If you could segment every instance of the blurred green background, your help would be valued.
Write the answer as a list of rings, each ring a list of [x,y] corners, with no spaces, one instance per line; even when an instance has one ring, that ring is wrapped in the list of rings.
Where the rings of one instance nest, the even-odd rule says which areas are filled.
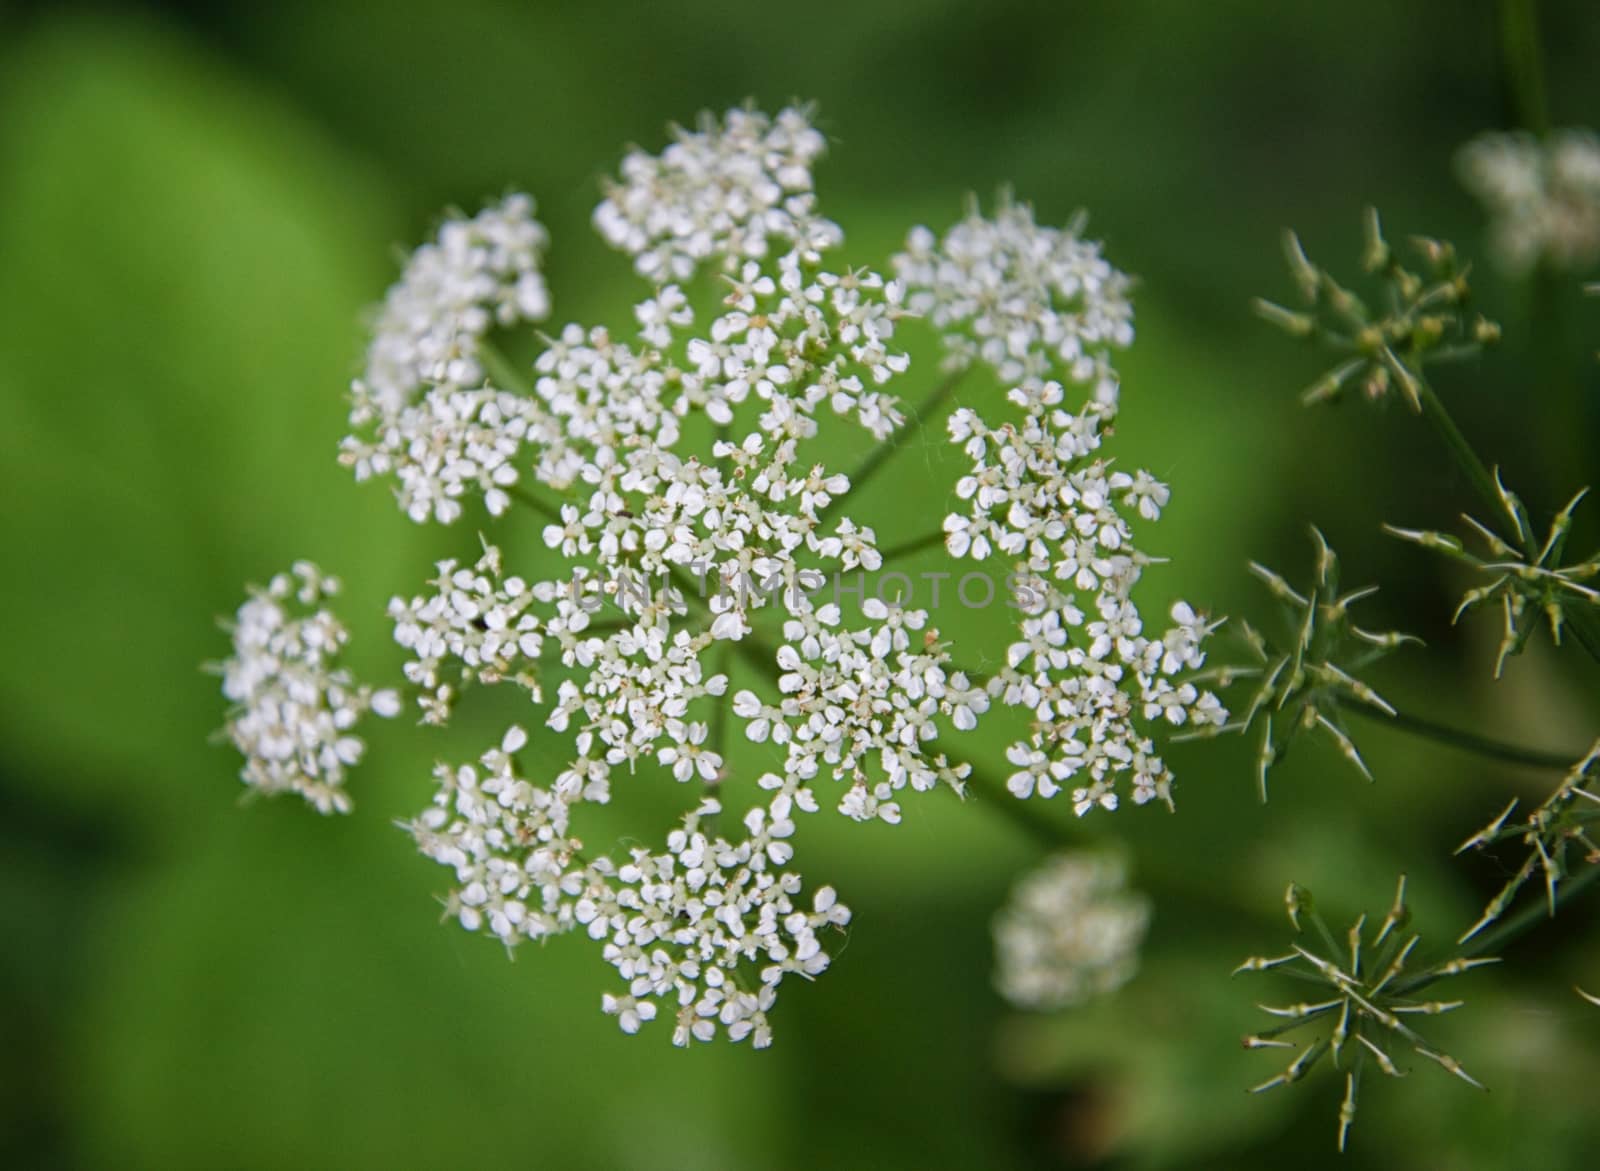
[[[289,802],[238,808],[235,757],[208,741],[223,706],[201,663],[227,653],[212,617],[233,611],[243,587],[306,555],[345,575],[357,666],[394,669],[381,605],[474,535],[411,527],[377,487],[355,488],[333,458],[369,307],[442,209],[525,187],[556,239],[549,269],[559,320],[624,320],[638,288],[587,227],[599,184],[629,142],[658,147],[665,122],[740,103],[814,99],[835,146],[820,175],[824,209],[847,228],[851,259],[880,265],[914,222],[951,223],[965,194],[1011,185],[1051,223],[1085,206],[1114,263],[1142,278],[1116,451],[1173,484],[1174,504],[1149,544],[1174,560],[1153,586],[1224,612],[1270,617],[1242,565],[1251,556],[1303,576],[1314,519],[1345,557],[1346,581],[1384,583],[1370,617],[1426,636],[1431,649],[1388,663],[1373,681],[1409,709],[1551,747],[1580,749],[1595,735],[1595,675],[1538,644],[1492,685],[1493,621],[1447,626],[1458,583],[1434,560],[1382,537],[1379,522],[1447,525],[1469,497],[1405,412],[1302,412],[1294,395],[1317,371],[1308,356],[1250,319],[1250,294],[1288,295],[1276,235],[1291,223],[1334,268],[1353,268],[1363,204],[1378,203],[1395,235],[1428,231],[1482,253],[1483,222],[1452,176],[1452,152],[1475,132],[1511,123],[1488,2],[811,3],[357,4],[285,0],[268,6],[0,4],[0,736],[0,1164],[10,1167],[1048,1168],[1053,1167],[1589,1167],[1600,1140],[1600,1017],[1568,989],[1600,984],[1595,908],[1581,904],[1461,990],[1470,1004],[1433,1034],[1495,1090],[1481,1097],[1433,1068],[1367,1090],[1348,1156],[1331,1150],[1339,1090],[1329,1072],[1259,1100],[1243,1094],[1278,1064],[1238,1047],[1271,987],[1227,979],[1238,959],[1282,945],[1281,889],[1294,877],[1339,917],[1387,904],[1396,872],[1409,869],[1417,916],[1442,946],[1504,880],[1487,859],[1451,860],[1449,850],[1505,801],[1547,780],[1362,728],[1378,785],[1354,782],[1331,751],[1298,749],[1260,807],[1243,744],[1178,748],[1179,813],[1132,810],[1067,832],[1120,835],[1157,907],[1140,978],[1106,1004],[1056,1017],[1014,1017],[990,991],[988,918],[1039,848],[992,811],[939,800],[908,803],[906,825],[819,832],[818,867],[857,910],[849,945],[820,984],[784,992],[774,1049],[671,1050],[663,1027],[627,1039],[597,1009],[606,967],[577,939],[518,955],[435,922],[445,878],[391,824],[426,803],[432,742],[407,729],[377,743],[356,779],[357,816],[326,821]],[[1467,427],[1541,515],[1595,474],[1599,309],[1574,278],[1513,286],[1479,267],[1482,307],[1508,327],[1503,349],[1441,382]],[[1555,124],[1596,119],[1600,24],[1588,0],[1542,7]],[[913,459],[883,479],[879,500],[918,503]]]

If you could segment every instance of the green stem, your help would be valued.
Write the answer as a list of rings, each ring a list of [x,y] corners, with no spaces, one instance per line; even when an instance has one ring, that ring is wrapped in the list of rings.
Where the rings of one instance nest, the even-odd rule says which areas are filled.
[[[884,467],[893,455],[903,449],[902,445],[886,441],[877,446],[872,452],[848,477],[851,492],[859,491]],[[940,382],[913,411],[918,431],[926,425],[927,420],[955,390],[965,372],[964,368],[952,373]],[[832,501],[818,516],[819,525],[831,516],[844,502],[844,496]]]
[[[1579,643],[1595,661],[1600,662],[1600,621],[1597,621],[1593,611],[1580,605],[1569,611],[1563,610],[1562,615],[1566,629],[1570,630]]]
[[[1538,24],[1537,0],[1500,0],[1500,43],[1506,88],[1520,125],[1537,135],[1544,136],[1550,128]]]
[[[533,391],[525,375],[498,348],[484,340],[479,346],[478,357],[491,382],[499,384],[500,388],[524,397],[533,397]]]
[[[1423,718],[1403,713],[1389,715],[1377,709],[1359,705],[1341,706],[1341,711],[1366,717],[1379,724],[1488,758],[1531,767],[1566,772],[1582,754],[1570,755],[1522,747],[1458,729]]]
[[[941,530],[896,545],[882,551],[881,556],[886,564],[899,558],[911,555],[936,545],[944,543],[947,535]]]
[[[566,523],[560,513],[559,507],[552,505],[519,485],[513,485],[505,489],[508,495],[532,508],[542,516],[558,526]]]
[[[1072,842],[1072,834],[1036,805],[1036,799],[1019,799],[1007,789],[1004,783],[982,772],[974,765],[966,780],[967,788],[978,804],[996,811],[1024,833],[1046,849],[1058,849]]]
[[[1469,958],[1490,955],[1520,937],[1539,924],[1551,918],[1553,914],[1547,900],[1540,898],[1497,926],[1481,933],[1463,947],[1462,956]],[[1563,907],[1600,880],[1600,865],[1592,865],[1559,888],[1555,900],[1556,909]]]
[[[1504,508],[1495,479],[1454,421],[1432,386],[1426,380],[1418,378],[1419,399],[1424,417],[1434,429],[1459,469],[1482,500],[1492,517],[1500,517]]]
[[[1593,428],[1600,418],[1579,366],[1570,359],[1582,348],[1568,344],[1573,331],[1569,323],[1567,282],[1546,257],[1541,259],[1528,281],[1528,317],[1526,330],[1529,374],[1540,392],[1529,405],[1534,406],[1540,455],[1540,468],[1546,479],[1546,490],[1554,496],[1572,477],[1587,475]]]
[[[1556,895],[1554,908],[1543,898],[1531,903],[1522,910],[1494,927],[1476,936],[1460,949],[1459,958],[1471,959],[1496,953],[1541,923],[1553,917],[1554,911],[1568,904],[1600,879],[1600,865],[1591,865],[1580,874],[1560,887]],[[1392,995],[1399,996],[1427,987],[1443,977],[1436,968],[1399,982],[1392,987]]]
[[[718,796],[723,780],[728,776],[728,727],[731,702],[725,697],[713,697],[713,708],[709,733],[711,751],[717,754],[723,763],[717,776],[706,784],[705,789],[708,796]],[[715,673],[731,678],[731,662],[733,649],[725,640],[717,651]],[[714,829],[718,820],[717,815],[711,815],[703,823]]]
[[[600,621],[590,623],[580,632],[582,637],[601,637],[632,628],[633,624],[630,620],[624,619],[607,618]]]

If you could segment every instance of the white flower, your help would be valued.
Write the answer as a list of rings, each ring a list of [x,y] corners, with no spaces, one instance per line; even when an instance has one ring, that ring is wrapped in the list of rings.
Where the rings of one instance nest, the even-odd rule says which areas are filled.
[[[744,111],[679,139],[658,159],[632,154],[595,221],[657,287],[635,309],[638,333],[625,339],[602,327],[567,324],[537,354],[505,454],[524,470],[519,488],[547,500],[542,576],[516,578],[493,543],[473,567],[445,560],[427,593],[389,605],[426,722],[445,723],[464,684],[521,686],[550,734],[535,774],[519,771],[510,740],[475,766],[439,768],[436,805],[412,825],[422,851],[456,871],[451,909],[462,924],[512,942],[577,929],[597,941],[624,982],[603,1004],[627,1032],[670,1016],[677,1044],[724,1035],[762,1045],[772,1037],[766,1017],[784,975],[816,976],[828,965],[821,935],[849,919],[829,887],[809,914],[796,899],[804,884],[794,866],[798,818],[830,803],[851,819],[900,822],[905,790],[961,789],[970,767],[933,750],[938,738],[974,728],[991,698],[954,667],[924,613],[867,599],[851,613],[813,593],[832,573],[880,568],[876,533],[837,513],[852,487],[817,440],[819,411],[842,415],[881,441],[904,422],[891,388],[908,365],[895,340],[902,288],[872,271],[824,264],[839,229],[816,215],[809,168],[823,141],[793,110],[773,119]],[[569,824],[635,786],[660,781],[703,785],[708,796],[662,846],[637,845],[617,856],[577,843]],[[750,740],[774,745],[777,757],[754,805],[721,813],[725,748],[713,735],[712,708],[724,704]],[[773,679],[730,697],[723,660],[770,655]],[[703,261],[721,268],[720,301],[707,313],[680,285]],[[434,478],[412,497],[455,502],[462,493]],[[559,659],[563,676],[547,695],[542,661]],[[710,434],[710,451],[685,439]]]
[[[419,688],[424,722],[440,724],[446,722],[459,687],[466,682],[495,683],[506,681],[527,688],[535,702],[543,698],[536,667],[543,650],[546,620],[532,610],[538,595],[522,578],[503,576],[499,550],[486,544],[484,556],[472,567],[459,566],[453,559],[439,562],[433,593],[408,600],[396,597],[388,604],[396,641],[414,656],[403,667],[408,681]],[[580,609],[575,616],[570,607],[550,616],[551,629],[559,635],[570,629],[575,618],[581,625],[587,620]]]
[[[1146,471],[1121,472],[1099,451],[1119,406],[1109,354],[1133,340],[1129,280],[1103,258],[1099,245],[1081,238],[1081,221],[1061,231],[1036,225],[1028,208],[1006,201],[989,220],[973,210],[941,239],[924,227],[914,230],[894,267],[908,288],[908,304],[943,331],[951,363],[960,367],[981,359],[1000,377],[1011,412],[958,407],[947,420],[948,435],[971,463],[954,487],[962,509],[944,518],[945,549],[954,558],[982,561],[998,554],[1011,562],[1020,637],[1007,647],[1004,666],[988,680],[989,696],[1031,713],[1031,733],[1010,747],[1008,788],[1018,798],[1054,798],[1067,778],[1087,774],[1071,795],[1077,815],[1118,808],[1118,783],[1129,782],[1137,804],[1156,796],[1170,804],[1171,777],[1138,721],[1215,724],[1227,717],[1216,697],[1174,677],[1201,667],[1201,643],[1214,627],[1185,604],[1173,609],[1176,629],[1151,639],[1131,594],[1151,558],[1139,549],[1132,520],[1157,521],[1171,494]],[[1087,387],[1087,402],[1073,411],[1063,381]]]
[[[1058,854],[1020,880],[994,922],[996,957],[995,986],[1016,1007],[1037,1011],[1050,1011],[1077,1005],[1115,990],[1132,978],[1150,914],[1145,897],[1125,890],[1125,867],[1112,857],[1090,854]]]
[[[656,1015],[656,1004],[648,1000],[641,1001],[631,995],[620,997],[607,993],[602,996],[602,1009],[609,1015],[618,1016],[621,1029],[624,1033],[633,1034],[638,1032],[643,1022],[653,1020]]]
[[[959,367],[977,359],[993,367],[1004,384],[1030,386],[1057,377],[1092,386],[1096,400],[1109,405],[1116,402],[1117,379],[1110,363],[1110,350],[1131,344],[1133,332],[1128,278],[1103,259],[1098,243],[1081,239],[1081,219],[1063,230],[1036,225],[1029,207],[1006,200],[988,220],[975,208],[941,240],[924,226],[911,231],[905,251],[894,258],[895,273],[907,286],[908,307],[945,331],[952,365]]]
[[[400,280],[390,290],[376,324],[363,375],[352,384],[351,435],[342,442],[340,458],[360,479],[396,475],[402,509],[414,520],[450,522],[461,514],[461,498],[472,488],[484,493],[490,512],[498,516],[510,502],[505,490],[518,479],[516,456],[536,413],[534,404],[503,389],[486,388],[479,356],[482,339],[492,327],[544,319],[550,304],[540,268],[547,238],[530,197],[515,193],[469,220],[455,218],[445,221],[435,240],[413,253]]]
[[[340,456],[350,462],[353,457],[358,480],[375,474],[392,473],[398,481],[397,498],[401,508],[413,521],[451,523],[462,515],[463,501],[473,490],[482,495],[490,515],[501,516],[511,504],[510,489],[521,476],[515,461],[536,411],[526,398],[488,388],[467,391],[439,385],[428,390],[417,403],[398,414],[381,433],[377,444],[368,446],[348,440]]]
[[[1483,134],[1462,148],[1456,161],[1463,182],[1489,211],[1494,257],[1507,272],[1521,276],[1542,261],[1558,269],[1581,272],[1600,261],[1600,138],[1587,129],[1560,130],[1541,140],[1524,132],[1496,132]]]
[[[491,329],[544,319],[549,306],[540,271],[546,240],[526,196],[450,222],[412,257],[381,311],[340,456],[359,478],[393,477],[402,509],[416,521],[456,521],[477,498],[495,518],[515,505],[541,515],[533,550],[484,542],[477,562],[443,559],[424,591],[388,604],[423,723],[448,723],[464,689],[512,685],[528,714],[473,763],[436,767],[434,803],[409,825],[420,850],[454,875],[446,909],[463,927],[512,945],[567,933],[589,938],[618,976],[601,1005],[629,1034],[669,1020],[673,1043],[772,1039],[768,1015],[787,975],[812,979],[829,967],[828,943],[850,917],[831,886],[812,885],[796,866],[801,822],[827,805],[856,822],[901,823],[915,794],[964,789],[974,771],[952,748],[997,703],[1020,710],[1008,784],[1017,798],[1071,795],[1078,812],[1171,798],[1171,777],[1142,726],[1221,722],[1221,704],[1188,681],[1212,624],[1182,605],[1169,632],[1148,632],[1130,594],[1149,558],[1136,547],[1134,525],[1159,518],[1168,490],[1145,472],[1124,472],[1099,452],[1118,393],[1109,353],[1132,340],[1128,283],[1078,231],[1039,228],[1026,209],[1006,204],[991,222],[974,214],[940,241],[919,230],[894,279],[832,260],[842,232],[819,214],[811,170],[826,144],[803,110],[770,116],[744,109],[680,132],[660,155],[630,152],[593,220],[645,280],[627,331],[573,322],[544,334],[523,380],[488,347]],[[1007,562],[1015,572],[1018,626],[999,673],[979,679],[960,669],[928,612],[861,591],[849,607],[820,593],[831,579],[883,569],[878,533],[845,514],[856,486],[838,466],[830,412],[885,444],[905,423],[896,394],[910,363],[897,331],[919,313],[948,335],[956,361],[983,360],[1001,375],[1004,392],[955,411],[949,431],[971,468],[953,487],[961,511],[943,520],[950,555]],[[349,728],[362,713],[397,714],[399,696],[366,691],[301,645],[342,644],[343,630],[319,614],[281,651],[311,682],[240,652],[238,692],[256,718],[234,736],[252,759],[245,779],[343,808],[342,771],[362,750]],[[637,801],[659,784],[695,787],[699,803],[661,840],[647,830],[608,849],[590,806]],[[723,778],[740,729],[765,760],[755,791]],[[240,623],[270,642],[290,620],[265,612]],[[285,755],[275,721],[292,723],[311,756]],[[1074,411],[1063,384],[1087,389],[1088,404]],[[728,695],[734,663],[751,685]]]
[[[677,285],[669,285],[658,291],[656,296],[641,303],[635,307],[635,314],[640,326],[640,337],[649,344],[660,346],[670,345],[673,329],[689,326],[693,320],[693,313],[682,290]]]
[[[767,1014],[786,975],[814,978],[830,965],[821,935],[849,923],[850,913],[827,885],[811,894],[811,911],[803,910],[800,875],[780,868],[792,860],[797,781],[763,777],[768,803],[753,807],[742,821],[747,835],[736,840],[708,833],[701,823],[722,813],[719,801],[708,797],[672,831],[660,853],[636,846],[619,859],[586,851],[570,831],[571,816],[589,798],[525,780],[514,756],[527,739],[515,726],[476,766],[438,766],[435,803],[408,826],[423,853],[453,870],[457,885],[446,901],[447,911],[469,931],[487,930],[507,945],[579,930],[596,943],[623,983],[623,992],[604,994],[601,1007],[628,1033],[637,1032],[666,1006],[675,1014],[674,1044],[711,1040],[719,1031],[762,1048],[772,1040]]]
[[[347,770],[361,760],[366,746],[354,730],[367,711],[386,718],[399,713],[399,698],[392,690],[375,691],[357,684],[338,660],[349,636],[343,624],[320,603],[337,594],[340,583],[309,562],[300,561],[288,573],[276,575],[265,589],[254,589],[232,622],[233,656],[220,665],[223,692],[231,705],[224,732],[246,759],[240,775],[245,784],[262,793],[296,792],[323,813],[350,811],[351,802],[343,785]]]
[[[704,114],[696,131],[674,128],[674,141],[658,156],[635,150],[624,159],[619,181],[610,183],[592,221],[609,244],[632,256],[638,273],[651,280],[686,281],[702,262],[716,258],[727,271],[737,271],[742,260],[766,258],[773,243],[813,255],[842,241],[839,227],[816,214],[810,166],[825,152],[826,141],[802,109],[788,108],[774,118],[752,110],[732,110],[720,121]]]
[[[674,778],[681,782],[686,782],[698,776],[705,781],[717,780],[722,764],[722,756],[704,747],[708,729],[704,723],[694,723],[687,726],[680,741],[661,748],[658,753],[659,763],[672,769]]]
[[[1118,805],[1118,795],[1103,778],[1094,781],[1090,786],[1074,789],[1072,795],[1075,815],[1081,817],[1097,805],[1107,810],[1115,810]]]
[[[1077,414],[1063,410],[1060,384],[1047,382],[1011,401],[1025,409],[1020,421],[985,421],[969,408],[952,415],[948,431],[973,463],[956,490],[970,510],[945,518],[946,550],[953,556],[981,559],[997,548],[1011,558],[1031,603],[1020,607],[1019,638],[1008,646],[1003,667],[989,680],[989,692],[1004,704],[1033,712],[1030,738],[1013,745],[1010,789],[1017,797],[1051,797],[1061,790],[1058,781],[1087,769],[1090,780],[1072,795],[1077,813],[1116,808],[1118,775],[1131,779],[1139,804],[1153,795],[1170,800],[1171,779],[1136,720],[1219,725],[1227,716],[1217,697],[1175,677],[1204,665],[1203,641],[1216,626],[1182,602],[1171,609],[1176,627],[1152,639],[1130,594],[1150,559],[1138,549],[1133,526],[1123,509],[1153,521],[1167,501],[1167,489],[1145,473],[1122,474],[1100,455],[1103,422],[1115,416],[1115,406],[1093,401]]]

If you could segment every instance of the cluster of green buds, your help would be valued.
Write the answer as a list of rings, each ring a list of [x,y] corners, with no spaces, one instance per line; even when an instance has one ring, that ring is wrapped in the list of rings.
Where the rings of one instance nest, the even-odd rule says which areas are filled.
[[[1413,410],[1421,412],[1421,377],[1424,366],[1471,357],[1500,338],[1500,326],[1469,310],[1469,270],[1448,242],[1417,236],[1410,241],[1420,272],[1406,267],[1384,237],[1376,209],[1368,208],[1365,217],[1365,244],[1361,266],[1373,285],[1370,304],[1310,261],[1297,235],[1287,230],[1283,243],[1288,265],[1306,309],[1299,312],[1260,298],[1253,303],[1258,314],[1271,324],[1339,355],[1339,361],[1302,394],[1305,404],[1334,400],[1351,386],[1371,400],[1383,400],[1395,386]]]
[[[1321,999],[1284,1006],[1257,1005],[1282,1023],[1243,1038],[1245,1048],[1298,1048],[1283,1036],[1314,1024],[1325,1026],[1317,1037],[1304,1045],[1285,1070],[1250,1090],[1256,1094],[1299,1081],[1326,1056],[1345,1075],[1345,1095],[1338,1114],[1338,1146],[1342,1152],[1355,1115],[1363,1072],[1370,1063],[1389,1078],[1406,1076],[1395,1058],[1396,1051],[1412,1050],[1477,1088],[1484,1088],[1454,1058],[1434,1048],[1402,1018],[1439,1014],[1461,1007],[1462,1001],[1422,1001],[1410,995],[1435,982],[1499,960],[1461,956],[1428,968],[1407,970],[1420,938],[1415,932],[1404,938],[1410,919],[1402,874],[1391,907],[1371,940],[1367,939],[1367,916],[1357,919],[1340,943],[1316,910],[1309,892],[1293,883],[1286,893],[1287,914],[1297,934],[1307,941],[1293,943],[1287,955],[1248,958],[1234,973],[1274,971],[1322,986],[1327,992]],[[1314,929],[1314,937],[1303,936],[1307,923]]]
[[[1564,564],[1566,541],[1575,508],[1589,489],[1580,490],[1555,517],[1542,544],[1537,540],[1522,501],[1502,483],[1497,470],[1494,481],[1504,518],[1513,536],[1507,537],[1469,515],[1462,517],[1488,550],[1482,556],[1469,552],[1460,538],[1436,532],[1384,526],[1391,535],[1445,554],[1472,567],[1490,580],[1464,594],[1453,620],[1478,605],[1499,599],[1505,625],[1494,672],[1498,679],[1508,656],[1521,652],[1542,616],[1548,624],[1553,639],[1559,646],[1569,607],[1579,607],[1595,617],[1600,592],[1584,583],[1600,574],[1600,553],[1578,563]]]
[[[1243,620],[1235,620],[1232,631],[1245,645],[1252,661],[1247,666],[1220,666],[1211,673],[1220,683],[1246,677],[1260,680],[1241,716],[1218,730],[1245,733],[1260,724],[1257,776],[1262,800],[1266,801],[1268,770],[1285,755],[1291,742],[1300,734],[1321,733],[1331,740],[1343,756],[1370,781],[1373,777],[1346,728],[1343,713],[1350,702],[1391,717],[1396,710],[1356,674],[1406,642],[1421,641],[1400,632],[1378,632],[1365,629],[1350,620],[1351,607],[1377,592],[1377,585],[1340,593],[1338,558],[1317,528],[1310,529],[1316,549],[1316,584],[1307,596],[1296,590],[1281,576],[1255,561],[1249,567],[1285,608],[1288,640],[1280,645]]]
[[[1514,798],[1490,824],[1459,846],[1457,854],[1473,849],[1483,849],[1509,840],[1519,840],[1529,851],[1527,858],[1487,906],[1481,918],[1460,938],[1463,943],[1497,920],[1513,902],[1521,888],[1538,873],[1542,873],[1551,917],[1556,913],[1558,885],[1571,873],[1571,855],[1576,847],[1584,864],[1600,866],[1600,848],[1588,834],[1600,817],[1600,793],[1589,787],[1598,778],[1593,774],[1600,759],[1600,741],[1596,742],[1565,776],[1554,792],[1526,817],[1512,820],[1518,802]]]

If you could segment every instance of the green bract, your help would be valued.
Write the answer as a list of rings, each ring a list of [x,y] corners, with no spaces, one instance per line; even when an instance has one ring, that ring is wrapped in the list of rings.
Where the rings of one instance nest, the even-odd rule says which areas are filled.
[[[1420,261],[1420,272],[1405,267],[1383,235],[1376,209],[1368,208],[1365,221],[1366,243],[1361,265],[1373,285],[1366,300],[1309,260],[1297,235],[1291,231],[1284,234],[1285,256],[1307,311],[1298,313],[1258,297],[1254,307],[1266,321],[1339,356],[1339,361],[1302,394],[1306,404],[1337,399],[1348,387],[1358,387],[1367,399],[1383,400],[1396,385],[1412,410],[1422,412],[1420,383],[1425,366],[1472,356],[1500,336],[1499,326],[1469,311],[1469,266],[1459,262],[1452,244],[1426,237],[1413,237],[1410,247]]]
[[[1327,1030],[1306,1045],[1283,1072],[1251,1089],[1255,1094],[1298,1081],[1327,1055],[1345,1075],[1345,1096],[1338,1115],[1338,1140],[1341,1151],[1354,1118],[1363,1073],[1370,1064],[1389,1077],[1405,1077],[1394,1055],[1408,1050],[1426,1058],[1475,1087],[1484,1088],[1454,1058],[1434,1048],[1401,1018],[1414,1015],[1437,1015],[1462,1006],[1462,1001],[1421,1001],[1409,995],[1436,980],[1500,961],[1481,957],[1458,957],[1424,969],[1407,969],[1421,936],[1406,933],[1411,917],[1405,898],[1406,878],[1400,876],[1392,906],[1369,940],[1366,914],[1355,920],[1341,943],[1318,914],[1309,891],[1291,883],[1286,898],[1288,915],[1298,937],[1285,955],[1248,958],[1234,973],[1276,971],[1322,987],[1321,994],[1311,1000],[1280,1007],[1260,1005],[1261,1010],[1284,1022],[1244,1038],[1246,1048],[1294,1048],[1282,1036],[1317,1023]],[[1303,934],[1307,921],[1315,931],[1309,940]]]

